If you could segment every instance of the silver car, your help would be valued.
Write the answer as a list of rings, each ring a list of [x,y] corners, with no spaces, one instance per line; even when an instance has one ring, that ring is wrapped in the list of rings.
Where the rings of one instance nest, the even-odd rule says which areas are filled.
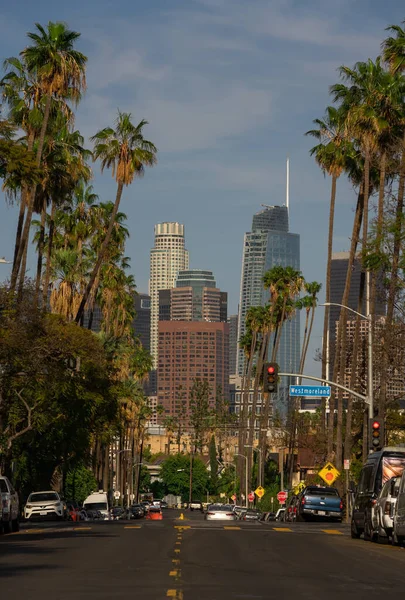
[[[237,517],[236,516],[232,506],[230,505],[212,504],[208,506],[207,511],[205,515],[205,520],[216,520],[235,521]]]
[[[396,476],[386,481],[379,494],[372,509],[372,514],[371,518],[372,522],[373,536],[376,536],[378,542],[382,542],[391,537],[393,530],[393,518],[399,490],[400,477]]]

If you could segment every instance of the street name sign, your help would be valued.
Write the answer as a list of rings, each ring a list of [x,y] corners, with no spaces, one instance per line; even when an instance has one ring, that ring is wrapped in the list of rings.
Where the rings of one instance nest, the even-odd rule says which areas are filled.
[[[297,397],[329,397],[331,394],[331,386],[310,386],[294,385],[290,385],[289,392],[290,396]]]
[[[318,472],[318,474],[328,485],[332,485],[339,476],[341,474],[331,462],[327,462],[323,468]]]

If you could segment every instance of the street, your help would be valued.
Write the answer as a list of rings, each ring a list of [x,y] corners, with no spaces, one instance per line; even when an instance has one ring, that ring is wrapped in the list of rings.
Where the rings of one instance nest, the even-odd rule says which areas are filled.
[[[139,520],[75,524],[70,523],[22,524],[21,533],[0,536],[0,572],[2,597],[36,600],[51,596],[54,600],[144,598],[156,599],[169,597],[181,599],[215,600],[253,598],[303,598],[336,600],[364,597],[371,599],[384,598],[388,594],[402,594],[405,587],[405,550],[351,539],[346,525],[323,523],[287,524],[281,523],[205,522],[202,514],[184,512],[184,520],[180,520],[180,511],[165,510],[163,522]]]

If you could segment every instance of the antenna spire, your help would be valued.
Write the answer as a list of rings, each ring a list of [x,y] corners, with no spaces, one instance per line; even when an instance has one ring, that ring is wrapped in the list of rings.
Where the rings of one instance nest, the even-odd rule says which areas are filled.
[[[289,208],[289,156],[287,156],[286,169],[286,206],[288,210]]]

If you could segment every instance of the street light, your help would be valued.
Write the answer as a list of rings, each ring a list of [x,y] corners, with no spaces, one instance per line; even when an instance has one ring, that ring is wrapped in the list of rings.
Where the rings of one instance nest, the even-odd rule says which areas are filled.
[[[373,350],[372,327],[372,317],[370,311],[369,284],[369,273],[367,270],[367,280],[366,284],[367,294],[367,316],[349,307],[339,303],[331,302],[320,304],[320,306],[337,306],[347,310],[368,321],[369,322],[368,333],[368,384],[367,388],[368,404],[369,418],[374,419],[373,392]]]
[[[234,456],[239,456],[244,458],[245,460],[245,507],[248,508],[248,466],[247,464],[248,460],[247,456],[244,455],[239,453],[235,453]]]
[[[256,451],[260,452],[259,457],[259,463],[258,468],[259,466],[258,474],[259,472],[258,483],[260,487],[262,484],[261,479],[262,459],[262,449],[258,448],[260,447],[250,445],[246,445],[243,447],[248,448],[252,448],[253,452]]]

